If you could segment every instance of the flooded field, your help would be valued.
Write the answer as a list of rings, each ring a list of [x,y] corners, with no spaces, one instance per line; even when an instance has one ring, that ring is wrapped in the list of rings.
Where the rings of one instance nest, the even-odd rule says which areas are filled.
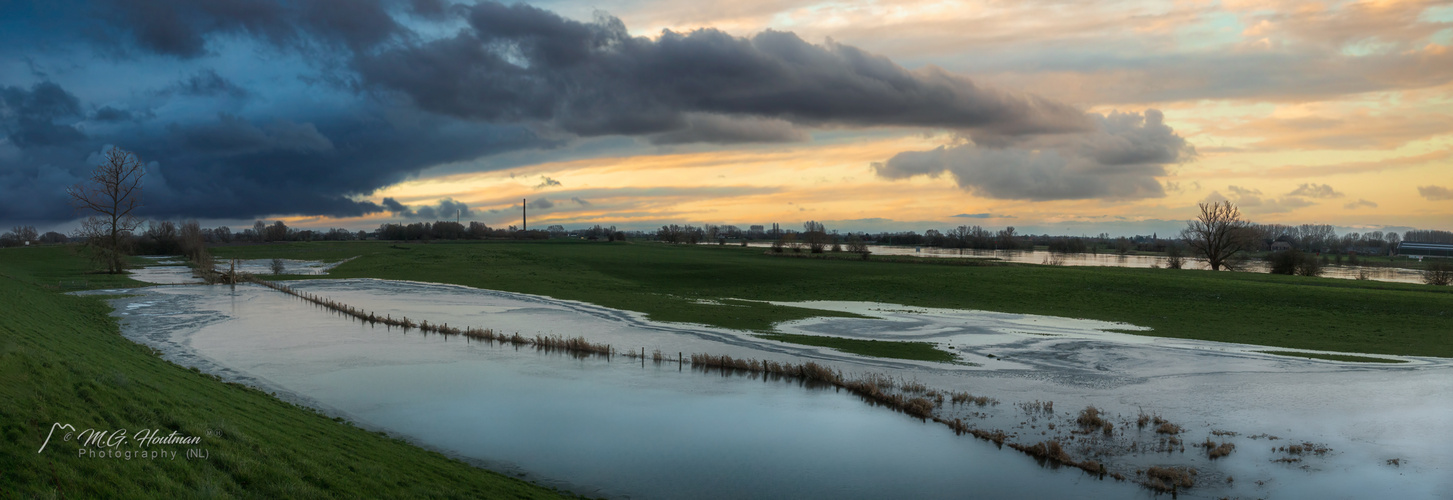
[[[874,254],[943,258],[985,258],[1017,263],[1044,264],[1053,259],[1060,265],[1142,268],[1167,267],[1163,256],[1141,255],[1054,253],[1042,250],[1004,250],[1006,251],[902,246],[868,245],[868,249]],[[1369,280],[1408,283],[1422,283],[1421,272],[1409,269],[1370,266],[1326,265],[1322,277],[1345,279],[1356,279],[1363,275]],[[1252,261],[1245,264],[1245,272],[1267,273],[1270,267],[1264,262]],[[1188,258],[1186,267],[1194,269],[1209,269],[1202,260]],[[770,248],[770,243],[750,243],[754,247]]]
[[[374,280],[316,280],[293,286],[378,314],[532,335],[579,335],[626,350],[662,351],[671,362],[564,355],[360,324],[290,296],[255,285],[154,287],[114,302],[126,336],[164,351],[169,359],[254,386],[487,466],[592,496],[655,498],[698,497],[779,497],[1152,496],[1137,484],[1152,465],[1195,468],[1195,486],[1179,493],[1188,497],[1378,497],[1437,498],[1453,488],[1453,420],[1453,359],[1382,356],[1399,364],[1320,361],[1263,354],[1262,347],[1138,336],[1133,325],[1037,316],[842,302],[795,303],[791,305],[860,313],[873,319],[817,318],[778,325],[781,332],[938,343],[961,356],[955,364],[864,358],[825,349],[763,340],[747,333],[686,324],[652,322],[634,313],[550,298],[435,284]],[[952,431],[949,427],[871,405],[846,392],[785,380],[702,371],[674,362],[677,352],[826,364],[849,374],[882,374],[906,392],[913,386],[985,397],[980,404],[941,403],[934,415],[1005,434],[1007,444],[1029,445],[1054,440],[1076,459],[1095,459],[1127,479],[1121,482],[1069,468],[1046,469],[1024,454]],[[1111,432],[1085,432],[1075,416],[1091,404],[1104,411]],[[1169,435],[1135,423],[1141,413],[1170,421],[1184,430]],[[1207,439],[1236,446],[1230,455],[1213,460],[1197,445]]]
[[[193,270],[178,256],[144,256],[140,258],[156,262],[155,264],[128,271],[132,278],[143,282],[159,284],[201,284],[203,280],[193,275]],[[305,260],[282,259],[284,267],[283,274],[302,275],[322,275],[342,262],[327,263]],[[273,275],[271,259],[239,259],[236,271],[261,276]],[[216,264],[216,269],[220,271],[230,271],[231,261],[223,261]]]

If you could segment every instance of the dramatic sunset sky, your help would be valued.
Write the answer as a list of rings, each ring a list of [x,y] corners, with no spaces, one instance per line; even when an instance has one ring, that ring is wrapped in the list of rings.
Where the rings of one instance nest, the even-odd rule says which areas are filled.
[[[80,181],[109,146],[133,150],[147,163],[146,216],[248,227],[255,218],[284,219],[294,226],[372,228],[383,222],[463,218],[500,226],[518,223],[521,198],[531,200],[531,226],[603,224],[643,230],[667,223],[763,224],[824,220],[830,230],[921,230],[971,224],[1061,234],[1165,234],[1178,229],[1200,201],[1230,199],[1256,222],[1333,224],[1348,230],[1453,229],[1453,6],[1446,2],[1233,0],[1156,2],[976,1],[606,0],[519,3],[345,0],[264,1],[0,1],[0,224],[66,230],[76,217],[63,188]]]

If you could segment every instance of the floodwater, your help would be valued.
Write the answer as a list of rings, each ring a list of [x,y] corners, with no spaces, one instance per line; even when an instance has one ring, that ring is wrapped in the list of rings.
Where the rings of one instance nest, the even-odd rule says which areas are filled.
[[[655,498],[704,497],[1150,497],[1150,493],[1131,483],[1102,480],[1074,469],[1048,470],[1021,454],[859,400],[848,394],[787,381],[699,372],[669,362],[574,357],[363,325],[269,289],[246,286],[153,287],[114,301],[126,336],[159,349],[179,363],[265,388],[288,398],[487,466],[591,496]],[[1135,470],[1154,465],[1191,466],[1199,475],[1187,497],[1439,498],[1453,487],[1453,359],[1390,356],[1400,364],[1343,363],[1268,355],[1260,347],[1131,335],[1134,325],[1038,316],[846,302],[810,302],[791,305],[864,314],[863,318],[816,318],[780,324],[779,331],[860,338],[932,341],[961,355],[957,364],[863,358],[823,349],[763,340],[745,333],[694,325],[652,322],[635,313],[543,297],[436,284],[374,280],[314,280],[293,285],[378,314],[532,335],[580,335],[627,350],[720,354],[783,361],[819,361],[851,374],[878,373],[939,389],[992,397],[1002,404],[981,407],[944,404],[938,414],[1009,433],[1011,442],[1026,444],[1057,438],[1076,459],[1093,458],[1135,481]],[[1108,412],[1117,429],[1112,438],[1074,433],[1074,414],[1089,404]],[[1164,437],[1132,423],[1142,410],[1186,427],[1181,448],[1164,446]],[[1213,439],[1237,445],[1234,454],[1212,461],[1196,446],[1215,430],[1238,433]],[[1292,456],[1271,449],[1304,440],[1332,449],[1323,455]],[[1031,401],[1054,401],[1054,413],[1037,413],[1019,407]]]
[[[203,280],[193,275],[192,269],[178,256],[143,256],[142,258],[154,261],[154,265],[128,271],[132,278],[142,282],[160,284],[201,284]],[[343,261],[328,263],[306,260],[282,259],[284,266],[283,274],[302,275],[323,275]],[[273,274],[271,259],[238,259],[236,271],[262,276]],[[215,268],[220,271],[230,271],[232,263],[228,261],[222,261],[215,264]]]
[[[868,249],[874,254],[945,258],[990,258],[1008,262],[1034,264],[1048,264],[1053,258],[1059,265],[1143,268],[1166,267],[1166,257],[1150,255],[1136,255],[1068,253],[1055,253],[1043,250],[1003,250],[954,249],[931,247],[868,245]],[[1410,269],[1370,266],[1326,265],[1322,277],[1344,279],[1357,279],[1364,274],[1368,280],[1408,283],[1422,283],[1421,272]],[[1244,264],[1245,272],[1268,273],[1270,268],[1266,262],[1251,261]],[[1197,269],[1209,269],[1203,261],[1187,257],[1186,268]],[[771,243],[751,243],[750,246],[768,248]]]

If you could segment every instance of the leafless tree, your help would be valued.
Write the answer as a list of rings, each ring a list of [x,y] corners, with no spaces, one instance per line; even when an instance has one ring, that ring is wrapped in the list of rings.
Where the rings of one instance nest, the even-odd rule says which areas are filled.
[[[92,255],[111,273],[123,272],[126,237],[141,224],[141,219],[135,216],[134,212],[141,207],[141,184],[145,171],[143,164],[135,154],[114,147],[106,152],[104,161],[93,170],[89,184],[76,184],[67,190],[73,205],[80,211],[92,213],[82,224],[80,232],[95,251]]]
[[[804,223],[804,232],[803,237],[809,248],[812,253],[822,253],[831,239],[822,223],[814,221],[808,221]]]
[[[1228,201],[1216,203],[1199,203],[1200,213],[1197,219],[1189,221],[1181,235],[1193,252],[1207,261],[1212,270],[1219,270],[1223,267],[1234,270],[1238,257],[1251,248],[1254,243],[1254,236],[1247,221],[1242,220],[1238,209]]]
[[[286,265],[284,260],[280,258],[272,258],[270,265],[270,269],[274,275],[280,275],[284,273],[286,269]]]
[[[26,225],[22,226],[17,226],[12,229],[12,232],[19,241],[23,244],[26,242],[37,242],[39,238],[39,234],[37,229],[33,226]]]

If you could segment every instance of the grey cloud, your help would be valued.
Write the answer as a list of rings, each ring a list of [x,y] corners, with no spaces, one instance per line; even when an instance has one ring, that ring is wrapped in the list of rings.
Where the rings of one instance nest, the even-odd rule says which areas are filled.
[[[661,145],[695,143],[713,143],[718,144],[804,142],[810,138],[807,133],[786,120],[776,119],[740,118],[717,114],[691,113],[684,116],[684,128],[652,135],[648,138],[651,143]]]
[[[885,162],[872,165],[878,175],[892,180],[922,175],[934,176],[946,173],[952,175],[960,187],[985,197],[1007,199],[1046,200],[1103,198],[1126,199],[1162,197],[1165,191],[1157,178],[1166,175],[1165,165],[1181,162],[1194,155],[1194,149],[1168,126],[1158,110],[1150,109],[1141,114],[1115,112],[1108,115],[1087,115],[1096,126],[1093,131],[1083,133],[1014,137],[991,133],[970,132],[973,143],[922,151],[901,152]]]
[[[1419,194],[1427,200],[1434,201],[1453,200],[1453,189],[1435,185],[1418,186]]]
[[[591,204],[590,202],[579,197],[572,197],[571,200],[581,206],[590,206]]]
[[[1015,218],[1015,216],[989,213],[973,213],[975,214],[961,213],[949,217],[958,218],[970,218],[979,219],[1002,218]]]
[[[1227,190],[1231,193],[1229,197],[1215,190],[1202,201],[1210,203],[1229,201],[1238,207],[1250,213],[1265,214],[1284,213],[1296,209],[1315,205],[1315,202],[1299,196],[1287,196],[1279,198],[1263,198],[1261,190],[1230,185]]]
[[[547,176],[541,176],[541,183],[535,186],[535,189],[541,189],[554,186],[560,186],[562,185],[559,181],[554,179]]]
[[[529,202],[527,206],[530,208],[542,209],[546,209],[553,208],[556,204],[550,200],[546,198],[539,198]]]
[[[448,198],[441,199],[434,205],[426,205],[416,208],[412,208],[390,197],[385,197],[381,203],[382,209],[387,211],[398,217],[423,220],[435,220],[471,217],[477,213],[469,208],[467,204]]]
[[[1377,203],[1364,199],[1359,199],[1354,202],[1350,202],[1344,205],[1344,208],[1348,209],[1369,208],[1374,208],[1379,207]]]
[[[791,33],[766,31],[746,39],[708,28],[681,34],[665,30],[657,40],[630,36],[621,20],[602,15],[590,23],[571,21],[537,7],[484,2],[462,9],[470,28],[451,38],[398,46],[357,56],[352,65],[370,87],[401,92],[424,110],[474,120],[545,123],[581,136],[661,134],[664,143],[701,139],[716,141],[767,139],[696,114],[780,120],[805,125],[833,124],[855,126],[894,125],[942,127],[1015,135],[1082,130],[1091,126],[1082,113],[1069,106],[1035,96],[1008,93],[984,88],[965,78],[931,67],[911,72],[883,57],[838,43],[809,44]],[[777,127],[790,141],[795,135],[787,128]]]
[[[1325,184],[1303,183],[1288,195],[1295,196],[1302,196],[1314,198],[1342,198],[1344,194],[1336,191],[1329,185]]]
[[[397,214],[403,213],[409,210],[406,206],[399,202],[395,199],[390,197],[386,197],[382,199],[382,206],[390,212]]]

